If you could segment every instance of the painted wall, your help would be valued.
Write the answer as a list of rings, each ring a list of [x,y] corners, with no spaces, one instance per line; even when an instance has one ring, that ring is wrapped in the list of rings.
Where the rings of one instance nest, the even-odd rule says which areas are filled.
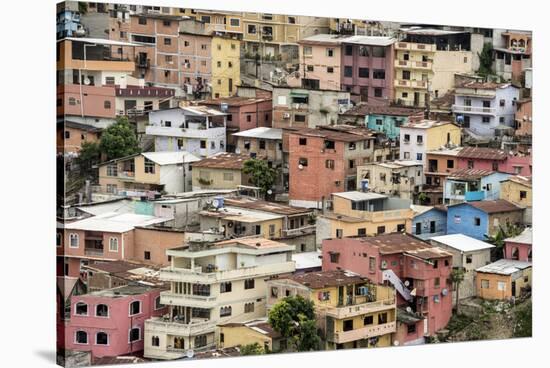
[[[413,217],[412,224],[412,234],[424,240],[428,239],[435,236],[446,235],[447,231],[447,212],[436,209],[431,209],[423,213]],[[433,221],[435,224],[435,232],[431,232],[431,224]],[[420,225],[420,234],[417,230]]]
[[[212,46],[211,50],[212,60],[212,97],[216,98],[221,97],[227,97],[236,93],[236,86],[240,84],[240,41],[235,39],[230,39],[214,36],[212,39]]]
[[[193,190],[208,189],[236,189],[238,185],[248,185],[248,181],[246,176],[243,176],[242,171],[238,169],[222,169],[214,168],[196,167],[191,171],[192,177],[192,186]],[[206,181],[202,183],[198,180],[201,178]],[[209,180],[211,184],[205,182]]]
[[[532,273],[532,268],[528,268],[511,275],[503,275],[477,272],[476,278],[477,296],[484,299],[493,300],[502,300],[512,298],[512,282],[515,281],[516,297],[520,295],[520,289],[531,285]],[[489,282],[489,288],[481,288],[483,279]],[[503,290],[499,290],[499,282],[504,284]]]
[[[137,261],[149,264],[168,266],[169,264],[168,258],[166,255],[166,249],[175,248],[183,245],[185,234],[183,231],[168,229],[164,229],[160,230],[151,228],[136,228],[134,231],[134,244],[133,259]],[[145,259],[145,251],[149,252],[149,259]]]
[[[322,89],[340,91],[341,89],[340,81],[341,75],[341,46],[337,43],[318,44],[308,43],[305,41],[299,45],[299,54],[301,78],[296,82],[297,86],[301,86],[301,82],[303,78],[319,80],[319,88]],[[311,55],[304,55],[304,47],[311,47]],[[328,56],[328,49],[332,49],[332,56]],[[308,66],[313,67],[313,71],[308,70]],[[329,67],[332,68],[332,72],[327,71]]]

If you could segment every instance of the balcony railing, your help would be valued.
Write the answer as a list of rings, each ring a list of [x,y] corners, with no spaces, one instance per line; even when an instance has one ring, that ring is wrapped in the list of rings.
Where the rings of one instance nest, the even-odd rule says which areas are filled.
[[[396,322],[390,322],[384,324],[368,326],[361,328],[348,331],[340,331],[328,334],[327,339],[336,343],[345,343],[357,340],[364,339],[396,332]]]
[[[282,233],[283,237],[290,236],[295,236],[300,235],[309,234],[315,231],[316,227],[315,225],[309,225],[307,226],[301,227],[299,228],[282,230]]]
[[[176,305],[192,307],[199,308],[206,308],[206,309],[215,307],[216,297],[212,296],[205,296],[189,294],[181,294],[175,293],[168,291],[162,291],[161,294],[161,303],[165,305]]]
[[[85,255],[90,256],[103,256],[104,254],[103,249],[91,248],[85,248]]]
[[[403,42],[397,42],[394,46],[396,50],[409,50],[418,51],[435,52],[436,50],[436,45],[434,44],[423,44],[419,43]]]
[[[118,172],[118,176],[119,178],[128,179],[134,179],[135,177],[135,172],[133,171],[120,171]]]
[[[214,332],[216,322],[209,320],[193,320],[189,323],[184,323],[173,320],[171,322],[168,318],[161,317],[146,320],[145,325],[145,330],[152,332],[155,332],[169,334],[183,336],[192,336],[205,333]]]
[[[395,63],[395,67],[398,68],[414,69],[427,70],[431,70],[432,68],[432,62],[428,61],[422,61],[400,60],[396,60]]]
[[[336,307],[328,307],[326,310],[326,315],[332,317],[336,319],[342,319],[364,314],[377,312],[390,309],[395,308],[396,304],[395,298],[391,298],[378,301],[346,306]]]
[[[496,108],[486,107],[469,106],[459,105],[454,105],[453,104],[452,109],[454,113],[465,113],[474,114],[491,115],[495,115],[496,111]]]
[[[469,191],[465,192],[465,200],[468,201],[475,201],[484,200],[485,198],[485,191]]]

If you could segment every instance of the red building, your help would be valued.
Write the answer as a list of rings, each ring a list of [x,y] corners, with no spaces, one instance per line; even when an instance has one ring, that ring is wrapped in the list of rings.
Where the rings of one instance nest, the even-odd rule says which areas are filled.
[[[504,258],[513,260],[517,260],[527,262],[532,262],[532,228],[526,228],[520,235],[513,237],[505,239]]]
[[[532,160],[531,156],[521,155],[514,155],[499,149],[480,147],[464,147],[457,155],[458,165],[458,169],[479,169],[495,171],[516,175],[532,176]]]
[[[437,331],[446,327],[452,314],[452,286],[449,279],[452,267],[452,254],[438,247],[406,233],[392,233],[369,237],[353,237],[324,240],[322,244],[322,270],[327,271],[339,269],[349,270],[378,283],[386,281],[394,285],[398,296],[398,329],[395,340],[402,345],[422,343],[425,336],[431,336]]]

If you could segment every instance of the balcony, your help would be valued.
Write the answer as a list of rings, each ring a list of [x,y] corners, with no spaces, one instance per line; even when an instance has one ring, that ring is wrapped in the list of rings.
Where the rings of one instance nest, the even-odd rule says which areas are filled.
[[[398,42],[394,44],[394,46],[396,50],[407,50],[416,51],[431,52],[435,52],[436,50],[436,45],[434,44],[423,44],[419,43],[403,42]]]
[[[225,281],[238,280],[253,277],[269,276],[282,273],[293,272],[295,268],[294,262],[287,262],[283,263],[269,264],[222,271],[203,272],[203,267],[197,266],[192,269],[172,267],[164,268],[160,270],[160,279],[164,281],[187,282],[209,284]]]
[[[135,172],[133,171],[119,171],[117,177],[120,179],[125,180],[129,180],[133,181],[135,178]]]
[[[419,80],[411,80],[397,79],[393,82],[395,87],[408,88],[423,89],[427,89],[428,82],[427,81]]]
[[[469,191],[465,192],[465,200],[468,201],[477,201],[484,200],[485,198],[485,191]]]
[[[464,113],[469,114],[490,115],[495,116],[496,114],[496,108],[486,107],[469,106],[459,105],[453,105],[452,108],[453,113]]]
[[[316,228],[316,225],[310,225],[302,227],[299,228],[282,230],[282,236],[285,237],[297,236],[301,235],[310,234],[314,232]]]
[[[212,137],[213,133],[210,129],[218,129],[226,131],[224,127],[216,127],[216,126],[206,129],[206,126],[202,127],[197,127],[197,129],[189,128],[171,127],[167,127],[155,125],[147,125],[146,128],[146,134],[156,136],[178,137],[193,138],[208,138]]]
[[[136,66],[140,68],[147,69],[151,68],[150,67],[150,59],[148,58],[142,58],[136,57]]]
[[[161,295],[161,303],[165,305],[175,305],[191,307],[198,308],[202,308],[209,309],[215,307],[216,297],[212,296],[207,296],[188,294],[183,294],[173,293],[169,291],[162,291],[160,297]]]
[[[348,331],[339,331],[332,334],[328,334],[327,340],[340,344],[349,342],[383,335],[396,332],[396,322],[391,322],[383,324],[370,326],[365,326],[365,327]]]
[[[91,248],[85,248],[84,252],[86,256],[91,256],[96,257],[105,255],[104,254],[103,249]]]
[[[425,62],[421,61],[399,60],[395,60],[395,68],[408,69],[428,70],[432,70],[432,62],[428,61]]]
[[[186,337],[199,335],[202,334],[214,332],[216,324],[216,321],[200,319],[193,320],[189,323],[183,323],[175,321],[171,321],[167,318],[161,317],[157,317],[145,321],[145,330],[154,333],[159,333],[182,336]]]
[[[395,298],[391,298],[378,301],[346,306],[336,307],[328,307],[326,310],[326,315],[332,317],[336,319],[342,319],[360,315],[382,311],[396,308],[396,302]]]

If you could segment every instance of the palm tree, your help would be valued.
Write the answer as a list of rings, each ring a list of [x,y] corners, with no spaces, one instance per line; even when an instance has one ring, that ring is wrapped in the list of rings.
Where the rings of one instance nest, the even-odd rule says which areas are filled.
[[[459,312],[459,290],[461,282],[464,280],[464,268],[455,267],[454,269],[453,267],[450,277],[451,281],[454,286],[456,290],[456,313],[458,316]]]

